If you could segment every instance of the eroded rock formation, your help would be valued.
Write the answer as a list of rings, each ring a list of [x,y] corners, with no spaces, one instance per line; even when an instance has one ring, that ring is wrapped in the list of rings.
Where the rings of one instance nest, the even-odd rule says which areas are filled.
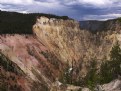
[[[11,76],[15,78],[15,84],[19,84],[17,86],[22,88],[21,91],[46,91],[50,90],[52,84],[55,80],[55,79],[59,77],[63,70],[65,66],[65,64],[69,62],[71,66],[73,61],[74,63],[75,61],[75,65],[79,66],[81,64],[82,68],[81,70],[81,67],[77,75],[76,72],[74,78],[78,78],[80,72],[84,74],[91,59],[97,57],[95,58],[99,61],[106,56],[108,57],[110,50],[113,45],[118,40],[120,44],[121,38],[121,34],[117,31],[104,31],[93,33],[89,31],[83,30],[80,29],[79,22],[78,22],[74,20],[66,20],[51,18],[49,19],[45,17],[38,17],[36,23],[33,27],[33,35],[26,35],[24,34],[20,35],[16,34],[12,34],[0,35],[0,55],[3,55],[1,60],[6,63],[8,60],[12,62],[7,63],[12,65],[9,67],[13,67],[17,69],[17,71],[9,71],[7,67],[5,71],[4,66],[6,65],[0,65],[2,70],[1,71],[3,77],[9,78]],[[9,87],[7,88],[11,89],[11,84],[6,86]],[[19,75],[17,74],[16,76],[16,73],[23,73]],[[7,82],[8,82],[12,81],[8,79]],[[5,74],[2,73],[4,72]]]
[[[72,62],[72,60],[78,61],[78,60],[82,59],[86,60],[92,58],[96,56],[99,59],[103,58],[105,56],[103,55],[108,56],[110,50],[113,44],[119,39],[120,35],[119,33],[118,35],[116,31],[104,31],[93,33],[92,33],[89,31],[84,30],[80,30],[79,22],[73,20],[69,20],[53,19],[49,19],[45,17],[41,17],[39,18],[38,18],[36,23],[33,27],[33,31],[36,36],[41,43],[47,47],[50,51],[54,52],[54,53],[61,61],[65,62],[70,61],[68,62]]]
[[[0,35],[0,53],[8,58],[8,60],[6,60],[3,56],[0,56],[0,58],[2,58],[3,62],[1,65],[2,69],[6,67],[6,69],[7,73],[3,73],[2,71],[1,75],[2,75],[7,78],[8,78],[11,76],[12,76],[16,79],[16,83],[14,84],[18,84],[22,89],[19,91],[45,91],[50,88],[52,83],[56,77],[58,77],[60,71],[63,67],[65,65],[62,65],[61,61],[59,61],[57,57],[50,53],[49,55],[45,56],[48,52],[47,51],[48,49],[39,42],[35,37],[36,36],[30,35],[20,35],[14,34],[16,35],[12,35],[6,34],[8,35]],[[11,84],[9,84],[5,86],[9,89],[12,91],[15,91],[10,89],[13,86],[14,89],[14,85],[9,86]],[[17,74],[21,72],[23,72],[23,74],[21,75]],[[11,63],[6,62],[9,60]],[[10,69],[10,67],[12,71],[13,70],[11,73]],[[17,69],[17,73],[16,75],[16,71]],[[19,67],[19,71],[18,69]],[[17,77],[18,75],[18,79]],[[1,79],[3,79],[2,77]],[[8,79],[7,81],[9,81]],[[15,64],[17,65],[14,65]]]

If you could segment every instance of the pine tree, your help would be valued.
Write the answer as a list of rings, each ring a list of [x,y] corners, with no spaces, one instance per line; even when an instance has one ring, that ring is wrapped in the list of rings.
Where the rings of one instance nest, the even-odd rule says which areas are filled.
[[[121,75],[121,50],[120,46],[118,42],[116,42],[116,43],[112,48],[111,52],[110,53],[110,60],[104,60],[102,64],[101,63],[100,74],[100,83],[107,83],[118,77],[118,75]]]
[[[110,60],[110,64],[109,62],[111,70],[113,74],[117,77],[119,75],[121,75],[121,51],[119,43],[117,41],[116,45],[114,45],[111,51],[110,57],[111,59]]]

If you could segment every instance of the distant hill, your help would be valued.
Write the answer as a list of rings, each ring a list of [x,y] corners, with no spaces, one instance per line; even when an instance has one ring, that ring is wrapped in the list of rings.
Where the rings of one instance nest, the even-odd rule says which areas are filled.
[[[80,21],[80,27],[81,27],[81,29],[85,29],[85,30],[88,30],[92,32],[96,32],[96,31],[107,31],[107,30],[113,30],[114,31],[117,30],[116,28],[117,28],[116,26],[121,26],[121,18],[113,19],[112,20],[107,20],[107,21],[87,20],[87,21]],[[121,29],[121,27],[117,27],[120,28],[120,29],[117,29],[120,30]]]
[[[36,13],[24,14],[15,12],[11,12],[3,11],[0,10],[0,34],[16,34],[14,33],[21,34],[32,34],[32,27],[34,23],[35,25],[36,18],[41,16],[45,16],[49,18],[53,18],[62,19],[66,20],[64,19],[69,19],[69,17],[67,16],[58,16],[50,14]]]

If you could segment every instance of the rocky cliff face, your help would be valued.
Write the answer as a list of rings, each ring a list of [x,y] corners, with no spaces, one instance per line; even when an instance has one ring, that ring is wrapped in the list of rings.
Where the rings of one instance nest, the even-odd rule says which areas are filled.
[[[68,20],[54,19],[50,19],[43,17],[39,17],[41,18],[38,18],[36,23],[33,27],[33,31],[35,35],[41,43],[49,48],[49,50],[53,52],[61,61],[65,62],[70,61],[68,62],[72,62],[72,60],[78,61],[81,59],[86,59],[86,60],[96,56],[99,60],[100,59],[105,55],[106,57],[109,53],[110,47],[111,49],[113,42],[114,44],[118,37],[119,40],[120,34],[117,34],[118,29],[119,30],[120,30],[120,26],[116,24],[114,26],[115,26],[116,30],[115,28],[116,31],[112,31],[110,28],[111,31],[102,31],[94,33],[92,33],[89,31],[84,30],[80,30],[80,27],[79,22],[77,22],[73,20]],[[109,27],[112,26],[113,26],[113,25],[110,21]],[[91,26],[90,23],[89,26]]]
[[[16,84],[17,88],[21,88],[20,91],[49,91],[52,86],[51,86],[55,79],[59,77],[63,71],[66,63],[70,64],[71,67],[72,63],[77,66],[81,65],[82,69],[80,68],[81,71],[77,74],[75,71],[75,78],[78,78],[79,74],[85,74],[88,67],[89,61],[93,59],[91,58],[95,58],[99,61],[106,56],[108,57],[110,50],[113,45],[118,40],[120,44],[121,39],[120,30],[120,26],[116,24],[113,32],[111,28],[110,30],[112,31],[102,31],[94,33],[85,30],[81,30],[79,22],[72,20],[66,20],[51,18],[49,19],[45,17],[38,17],[36,23],[33,27],[33,35],[28,35],[22,34],[24,35],[12,34],[0,35],[0,60],[2,60],[0,64],[1,68],[0,72],[4,79],[5,78],[10,78],[10,75],[11,76],[16,79],[10,80],[12,79],[5,79],[6,83],[7,81],[6,87],[12,91],[16,91],[16,89],[13,89]],[[15,70],[10,71],[7,65],[11,65],[10,66],[11,69],[15,68]],[[110,23],[108,27],[114,26],[113,25],[113,23]],[[11,82],[14,84],[7,84]]]
[[[56,56],[50,53],[50,54],[46,51],[48,50],[47,47],[43,46],[33,35],[16,35],[18,34],[12,35],[8,35],[0,35],[0,58],[1,64],[0,62],[1,70],[1,76],[4,78],[0,78],[1,79],[5,78],[4,77],[8,78],[2,81],[5,82],[5,81],[9,82],[5,85],[4,89],[8,89],[11,91],[19,91],[19,90],[14,89],[14,86],[18,87],[18,89],[21,88],[20,91],[42,91],[47,91],[50,87],[55,78],[59,76],[60,70],[62,70],[64,65],[58,59]],[[15,78],[12,80],[8,80],[13,78],[11,78],[11,77]],[[1,85],[0,85],[1,88],[3,86]],[[11,82],[13,83],[8,83]]]
[[[69,20],[53,19],[49,19],[45,17],[41,17],[37,19],[37,23],[33,26],[33,31],[41,43],[49,48],[49,50],[53,52],[61,61],[65,62],[69,61],[71,62],[73,60],[78,60],[81,54],[80,53],[78,49],[80,45],[81,45],[79,41],[80,41],[79,36],[80,36],[79,31],[80,31],[79,27],[79,23],[73,20]]]
[[[86,74],[86,70],[88,70],[88,66],[90,65],[90,61],[92,61],[94,57],[98,62],[101,62],[102,59],[106,57],[109,58],[110,51],[113,45],[114,45],[118,40],[120,44],[121,39],[120,38],[121,36],[119,30],[120,32],[120,22],[116,20],[107,21],[107,22],[102,25],[107,24],[104,26],[107,26],[105,30],[97,31],[94,32],[80,29],[80,27],[79,22],[77,22],[73,20],[69,20],[53,19],[49,19],[45,17],[41,17],[39,18],[38,18],[36,23],[33,27],[33,31],[38,40],[44,45],[60,60],[65,63],[69,62],[71,66],[72,64],[72,63],[77,66],[82,67],[82,68],[79,74],[75,73],[77,75],[74,77],[78,78],[77,74],[78,75],[84,75]],[[102,26],[100,25],[100,27],[104,27]],[[90,24],[89,26],[91,26]],[[99,28],[98,26],[97,28]]]

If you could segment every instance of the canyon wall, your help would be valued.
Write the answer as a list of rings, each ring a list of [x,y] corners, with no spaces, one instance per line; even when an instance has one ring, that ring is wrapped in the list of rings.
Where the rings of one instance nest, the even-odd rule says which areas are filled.
[[[86,72],[87,66],[92,59],[95,58],[99,61],[105,57],[109,58],[108,57],[110,53],[110,51],[112,47],[118,40],[121,45],[121,38],[119,22],[116,24],[110,23],[108,27],[114,27],[115,25],[115,29],[112,30],[111,28],[106,31],[101,31],[93,33],[85,29],[80,29],[80,23],[74,20],[67,20],[51,18],[50,19],[45,17],[38,17],[35,25],[33,25],[33,36],[32,34],[28,35],[24,34],[18,35],[20,34],[8,34],[0,35],[0,56],[1,60],[2,60],[0,73],[5,77],[8,78],[11,76],[15,78],[15,80],[11,81],[11,79],[4,80],[8,82],[12,82],[14,83],[6,86],[10,89],[14,89],[10,91],[15,91],[17,90],[12,88],[16,83],[19,89],[21,87],[20,91],[46,91],[50,90],[52,83],[60,76],[64,69],[66,65],[66,63],[69,63],[71,67],[73,62],[76,66],[82,65],[82,70],[80,67],[80,74],[85,74]],[[7,61],[7,65],[10,65],[10,68],[15,68],[16,70],[11,71],[7,68],[8,66],[2,64],[6,63]],[[78,74],[74,77],[76,78],[79,74]]]
[[[112,29],[110,27],[110,29],[106,31],[102,31],[104,30],[94,33],[93,33],[84,29],[83,31],[82,29],[81,31],[79,22],[78,22],[74,20],[70,20],[54,19],[49,19],[45,17],[42,17],[38,18],[36,23],[33,27],[33,31],[38,40],[44,45],[58,57],[61,61],[66,62],[68,61],[71,62],[75,60],[76,61],[78,61],[82,59],[85,60],[90,60],[90,58],[92,58],[96,57],[97,59],[101,59],[105,56],[108,56],[111,48],[114,43],[118,40],[120,40],[120,34],[117,32],[120,31],[120,26],[116,24],[120,24],[119,23],[113,24],[111,21],[110,24],[108,24],[107,28],[112,26],[113,28],[115,25],[115,29],[113,29],[117,31],[110,30]],[[87,26],[91,26],[90,24]],[[98,28],[100,28],[99,26]]]
[[[63,68],[64,64],[53,54],[49,53],[48,49],[44,46],[32,35],[20,35],[16,34],[10,35],[11,34],[8,34],[4,35],[0,35],[0,62],[1,60],[0,65],[1,69],[0,72],[3,78],[0,79],[7,78],[2,81],[7,82],[9,83],[4,86],[7,86],[3,89],[8,89],[11,91],[46,91],[49,89],[50,89],[52,83],[55,79],[55,78],[59,76],[60,72]],[[14,86],[17,86],[19,90],[14,89]],[[15,78],[12,80],[10,79]],[[1,84],[0,86],[1,88]],[[19,89],[20,88],[22,89]]]

